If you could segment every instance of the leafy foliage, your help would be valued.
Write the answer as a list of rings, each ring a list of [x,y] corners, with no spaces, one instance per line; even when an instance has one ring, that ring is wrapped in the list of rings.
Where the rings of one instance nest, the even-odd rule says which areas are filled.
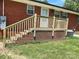
[[[79,11],[79,0],[65,0],[65,4],[64,7],[65,7],[72,10]]]

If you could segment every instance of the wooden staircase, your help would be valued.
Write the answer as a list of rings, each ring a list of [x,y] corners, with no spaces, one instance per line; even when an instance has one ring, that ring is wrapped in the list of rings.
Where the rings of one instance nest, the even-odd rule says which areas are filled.
[[[39,15],[35,14],[33,16],[26,18],[20,21],[6,27],[3,31],[3,37],[4,41],[3,39],[4,43],[16,43],[16,40],[18,43],[18,40],[21,41],[25,42],[26,41],[22,39],[26,39],[24,37],[28,38],[25,40],[29,39],[29,36],[31,38],[32,36],[32,41],[34,37],[35,39],[36,35],[37,37],[36,30],[40,30],[47,31],[47,30],[51,31],[52,35],[51,33],[51,37],[54,36],[55,36],[55,32],[61,30],[59,31],[64,31],[65,33],[65,35],[67,35],[68,21],[68,17],[67,19],[59,18],[54,17],[56,16],[51,17],[37,16]],[[42,28],[39,26],[40,24],[39,25],[40,21],[41,18],[47,18],[51,21],[49,22],[53,22],[50,24],[48,24],[52,27]],[[30,33],[30,34],[29,35],[29,33]],[[32,35],[31,36],[31,34],[32,34]]]
[[[22,38],[23,36],[28,34],[29,33],[33,31],[33,30],[36,26],[36,19],[37,15],[36,14],[32,16],[24,19],[20,21],[6,27],[3,31],[3,38],[5,43],[15,43],[16,40],[18,40],[18,38]]]

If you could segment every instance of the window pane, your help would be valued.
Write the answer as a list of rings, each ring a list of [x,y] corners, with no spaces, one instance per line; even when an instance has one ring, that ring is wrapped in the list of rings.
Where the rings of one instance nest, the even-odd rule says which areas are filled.
[[[59,11],[55,11],[54,14],[57,18],[58,17],[60,16],[60,12]]]
[[[41,13],[43,14],[40,16],[48,16],[48,9],[42,8],[41,12],[42,11]]]
[[[33,10],[28,10],[28,14],[34,14]]]
[[[29,5],[28,6],[28,10],[33,10],[33,6]]]
[[[54,13],[56,17],[65,18],[69,17],[68,16],[68,14],[64,12],[56,11]]]
[[[68,17],[68,14],[63,12],[61,15],[61,17],[66,18]]]
[[[32,15],[34,14],[34,6],[30,5],[28,5],[27,8],[27,14]]]

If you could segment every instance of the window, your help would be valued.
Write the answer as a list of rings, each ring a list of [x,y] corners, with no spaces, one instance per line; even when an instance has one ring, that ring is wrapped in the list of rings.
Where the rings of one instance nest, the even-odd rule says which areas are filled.
[[[62,18],[67,18],[68,16],[68,14],[64,12],[62,12],[61,15]]]
[[[60,16],[60,12],[59,11],[55,11],[54,14],[57,18],[58,17]]]
[[[41,16],[45,16],[48,17],[49,13],[49,9],[45,8],[41,8]]]
[[[35,11],[34,6],[31,5],[27,5],[27,14],[32,15],[33,15]]]
[[[67,18],[68,16],[68,14],[64,12],[56,11],[55,10],[54,14],[56,17]]]

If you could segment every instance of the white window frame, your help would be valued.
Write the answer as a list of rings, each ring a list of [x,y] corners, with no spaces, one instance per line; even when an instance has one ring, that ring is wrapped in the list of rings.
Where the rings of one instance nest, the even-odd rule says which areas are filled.
[[[48,12],[46,16],[44,17],[49,17],[49,9],[42,7],[41,8],[41,17],[42,15],[42,9],[47,9]]]
[[[67,13],[58,11],[54,11],[54,14],[56,17],[63,18],[63,17],[66,18],[68,17],[68,14]]]
[[[54,11],[54,15],[57,17],[60,17],[61,16],[59,11]]]
[[[40,26],[41,28],[48,28],[48,25],[49,25],[49,21],[48,21],[48,18],[40,18]],[[49,17],[49,9],[48,8],[41,7],[41,13],[40,14],[41,16]],[[48,12],[47,15],[44,15],[42,14],[43,9],[47,9],[47,11]],[[46,21],[44,22],[44,21]],[[42,22],[42,23],[41,23]],[[45,23],[45,24],[44,24]]]
[[[27,5],[27,13],[28,15],[32,15],[35,14],[35,6],[29,5]],[[28,9],[29,11],[29,6],[32,6],[33,7],[32,11],[33,9],[33,14],[29,14]],[[30,10],[31,10],[31,9],[30,8]]]

